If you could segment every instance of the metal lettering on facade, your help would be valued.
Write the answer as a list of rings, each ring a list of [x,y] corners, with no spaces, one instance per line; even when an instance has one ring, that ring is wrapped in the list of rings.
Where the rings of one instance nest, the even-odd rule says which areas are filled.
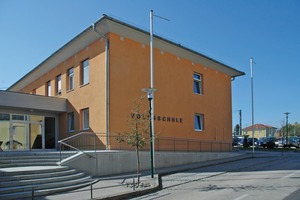
[[[164,122],[182,123],[183,123],[183,118],[177,117],[162,116],[158,115],[159,116],[154,116],[154,118],[153,118],[155,121]],[[136,117],[138,119],[148,119],[149,117],[149,115],[139,114],[131,113],[131,118],[135,118]]]

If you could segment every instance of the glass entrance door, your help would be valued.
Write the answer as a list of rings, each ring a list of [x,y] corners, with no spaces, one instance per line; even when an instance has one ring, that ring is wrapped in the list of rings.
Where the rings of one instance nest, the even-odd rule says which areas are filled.
[[[29,128],[30,136],[30,141],[31,149],[43,149],[45,148],[44,139],[43,128],[43,124],[41,123],[30,123],[30,130]]]
[[[28,150],[29,148],[29,137],[27,133],[27,129],[28,127],[26,123],[18,122],[11,122],[10,127],[10,137],[9,141],[6,142],[7,149],[12,150]]]

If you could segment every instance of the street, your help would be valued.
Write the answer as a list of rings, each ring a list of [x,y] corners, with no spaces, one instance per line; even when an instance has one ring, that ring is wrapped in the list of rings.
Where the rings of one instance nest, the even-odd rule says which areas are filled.
[[[136,198],[134,199],[186,199],[203,199],[207,200],[226,199],[234,200],[267,199],[277,200],[288,199],[300,199],[299,193],[295,192],[300,188],[300,154],[292,152],[290,153],[284,153],[283,157],[280,152],[256,152],[254,157],[218,165],[191,170],[162,177],[163,189],[155,193]]]

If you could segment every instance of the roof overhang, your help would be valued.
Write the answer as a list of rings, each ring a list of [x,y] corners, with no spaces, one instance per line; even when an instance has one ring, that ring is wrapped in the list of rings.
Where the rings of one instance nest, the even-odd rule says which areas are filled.
[[[149,44],[149,39],[150,33],[142,29],[133,26],[105,15],[102,18],[86,29],[74,38],[69,42],[59,49],[35,68],[10,87],[6,90],[11,91],[17,91],[21,90],[24,86],[29,84],[37,79],[44,74],[48,72],[93,42],[99,39],[99,35],[93,30],[94,28],[105,37],[108,33],[112,32],[139,42],[145,44]],[[154,34],[154,48],[157,48],[165,52],[168,52],[179,57],[184,58],[190,60],[195,63],[197,63],[224,73],[231,77],[235,77],[245,75],[245,73],[241,71],[235,69],[218,61],[178,44],[158,36]]]
[[[27,111],[34,112],[58,113],[62,113],[67,111],[67,100],[62,98],[48,97],[44,96],[34,95],[27,94],[14,92],[0,91],[0,109],[19,110],[29,112]]]

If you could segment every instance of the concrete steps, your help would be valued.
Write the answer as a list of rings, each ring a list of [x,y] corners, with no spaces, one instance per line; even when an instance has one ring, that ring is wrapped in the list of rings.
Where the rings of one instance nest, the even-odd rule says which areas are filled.
[[[8,153],[0,154],[0,199],[17,199],[32,198],[32,194],[35,197],[49,195],[55,193],[73,190],[86,186],[92,181],[91,177],[65,166],[57,166],[56,164],[59,160],[59,153],[31,153],[14,153],[10,154]]]
[[[10,152],[12,153],[6,152],[1,152],[0,155],[0,168],[18,167],[31,166],[56,166],[56,164],[59,160],[59,153],[57,152],[46,153],[30,152]]]

